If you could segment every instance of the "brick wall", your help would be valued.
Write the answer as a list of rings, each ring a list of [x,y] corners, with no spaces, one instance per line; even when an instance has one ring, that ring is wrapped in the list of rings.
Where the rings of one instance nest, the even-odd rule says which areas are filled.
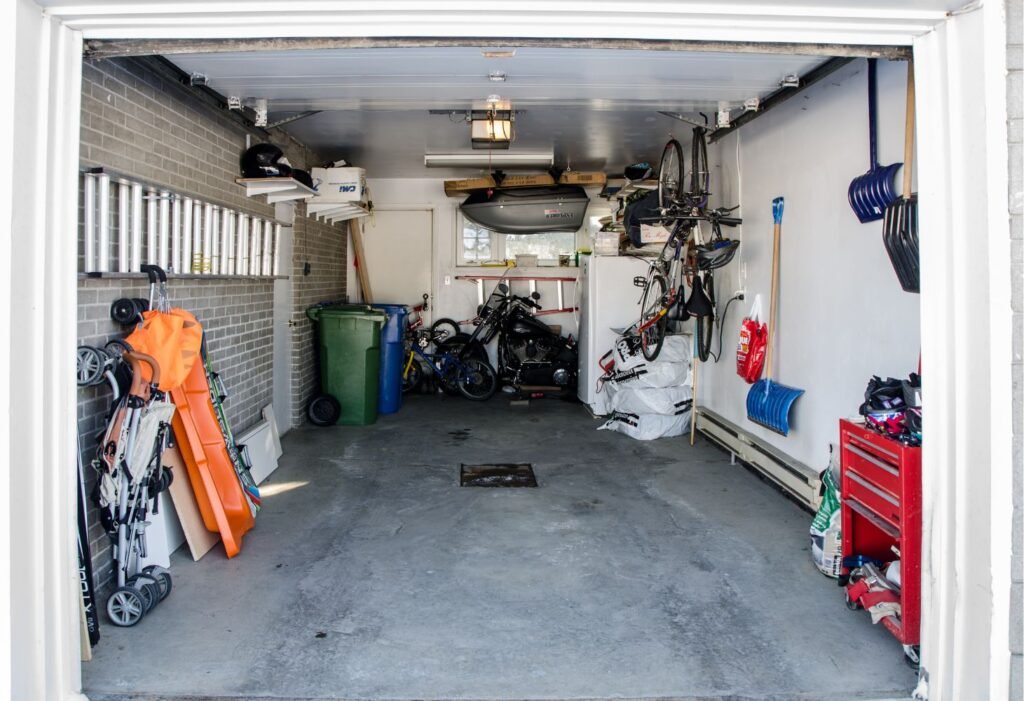
[[[331,226],[305,216],[305,207],[301,204],[296,210],[292,278],[294,282],[293,301],[292,356],[292,425],[297,426],[305,422],[306,403],[319,391],[320,383],[313,338],[314,332],[312,323],[304,313],[307,308],[319,302],[330,301],[344,301],[346,297],[347,242],[348,223]],[[309,272],[305,272],[308,262]]]
[[[1024,699],[1024,563],[1024,148],[1022,136],[1024,129],[1024,72],[1022,64],[1022,51],[1024,43],[1024,12],[1020,0],[1008,0],[1005,4],[1007,19],[1007,86],[1009,169],[1009,193],[1008,203],[1011,221],[1011,254],[1013,333],[1013,381],[1014,393],[1013,412],[1014,510],[1013,514],[1011,614],[1010,626],[1011,632],[1010,647],[1012,654],[1010,699]]]
[[[207,332],[208,350],[214,367],[222,374],[229,396],[225,406],[230,424],[238,429],[261,421],[260,409],[272,401],[272,312],[273,280],[172,280],[170,291],[172,304],[192,311]],[[123,337],[126,330],[111,320],[109,314],[110,302],[121,297],[148,297],[148,285],[142,280],[107,279],[87,279],[80,282],[78,336],[80,345],[103,346],[110,338]],[[105,386],[79,388],[78,414],[83,458],[86,466],[95,455],[95,438],[104,430],[111,397],[111,391]],[[109,540],[99,524],[97,511],[90,506],[90,536],[97,579],[101,587],[110,581],[112,563]],[[86,469],[87,493],[92,494],[94,471]]]
[[[188,88],[169,78],[145,59],[116,59],[83,63],[81,157],[83,166],[100,166],[183,194],[273,220],[275,208],[258,199],[249,199],[234,181],[248,133],[254,142],[266,140],[267,135],[237,122],[226,112],[201,102]],[[170,276],[171,303],[194,312],[207,331],[210,354],[231,395],[226,407],[233,430],[240,433],[261,419],[261,408],[271,402],[273,382],[273,279],[178,276]],[[345,238],[341,229],[314,223],[302,216],[295,221],[295,248],[311,262],[311,276],[301,276],[301,267],[294,278],[296,307],[345,289]],[[100,346],[126,332],[109,319],[109,304],[119,297],[148,297],[147,283],[138,276],[114,276],[103,279],[79,279],[79,343]],[[104,427],[110,396],[109,389],[98,387],[79,389],[78,418],[86,464],[95,451],[93,436]],[[90,508],[90,533],[98,585],[102,589],[109,585],[112,570],[109,543],[98,522],[95,510]],[[284,148],[291,163],[299,168],[322,159],[279,130],[271,135],[273,141]],[[312,343],[297,332],[293,352],[305,382],[312,373]],[[93,476],[87,468],[87,491],[92,489]],[[296,424],[304,419],[300,411]]]

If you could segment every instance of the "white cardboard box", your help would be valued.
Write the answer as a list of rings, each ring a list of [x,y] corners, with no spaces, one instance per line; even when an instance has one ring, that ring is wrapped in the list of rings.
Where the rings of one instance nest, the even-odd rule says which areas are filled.
[[[640,228],[641,234],[641,243],[645,244],[660,243],[664,243],[668,241],[671,235],[669,229],[662,225],[651,225],[642,223]]]
[[[313,199],[313,203],[341,203],[363,201],[366,189],[366,176],[365,169],[353,167],[344,167],[340,168],[311,168],[311,177],[318,194]]]

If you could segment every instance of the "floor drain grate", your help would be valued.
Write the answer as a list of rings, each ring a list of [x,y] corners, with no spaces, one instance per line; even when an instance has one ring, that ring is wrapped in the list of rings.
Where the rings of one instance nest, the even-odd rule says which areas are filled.
[[[460,486],[465,487],[538,487],[537,481],[531,464],[488,464],[472,465],[462,464],[460,472]]]

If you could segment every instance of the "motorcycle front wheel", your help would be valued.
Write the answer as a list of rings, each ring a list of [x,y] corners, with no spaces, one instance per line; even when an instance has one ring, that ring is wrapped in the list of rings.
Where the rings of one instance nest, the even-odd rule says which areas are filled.
[[[498,386],[498,380],[495,372],[488,363],[477,358],[467,358],[462,361],[462,367],[459,372],[458,383],[458,388],[462,395],[471,400],[478,401],[487,400],[495,394]]]

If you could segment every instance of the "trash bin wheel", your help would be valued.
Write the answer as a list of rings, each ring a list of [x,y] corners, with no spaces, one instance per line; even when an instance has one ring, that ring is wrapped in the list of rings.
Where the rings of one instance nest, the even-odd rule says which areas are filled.
[[[310,422],[316,426],[324,427],[336,424],[341,415],[341,406],[339,400],[328,394],[319,394],[311,400],[307,408],[307,416]]]

